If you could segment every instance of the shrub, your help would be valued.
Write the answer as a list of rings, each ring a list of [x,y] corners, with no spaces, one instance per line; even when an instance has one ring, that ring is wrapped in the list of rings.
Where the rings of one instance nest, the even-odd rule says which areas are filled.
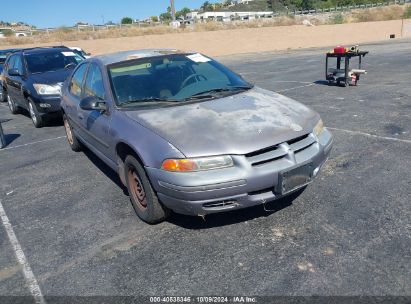
[[[340,24],[344,23],[344,16],[340,13],[336,14],[335,14],[331,16],[330,15],[329,23],[332,24]]]
[[[405,19],[411,18],[411,6],[408,6],[403,15],[403,18],[407,18]]]
[[[13,31],[9,29],[2,29],[4,30],[0,30],[0,31],[4,36],[8,37],[13,36]]]
[[[133,19],[129,17],[125,17],[121,19],[121,24],[131,24],[133,23]]]

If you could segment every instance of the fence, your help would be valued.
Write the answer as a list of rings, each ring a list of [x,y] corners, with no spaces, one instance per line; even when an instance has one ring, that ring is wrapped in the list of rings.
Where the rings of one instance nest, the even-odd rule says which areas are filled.
[[[314,14],[318,14],[335,12],[339,12],[350,11],[356,9],[364,9],[380,7],[395,5],[403,5],[407,3],[411,2],[411,0],[399,0],[397,1],[389,2],[371,3],[369,4],[355,5],[336,7],[327,8],[321,9],[292,11],[288,12],[288,15],[295,15]]]

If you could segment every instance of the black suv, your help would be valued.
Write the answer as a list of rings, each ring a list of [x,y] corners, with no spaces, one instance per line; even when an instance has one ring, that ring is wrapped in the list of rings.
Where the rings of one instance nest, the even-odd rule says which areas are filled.
[[[4,66],[4,64],[8,55],[9,54],[18,51],[18,49],[8,49],[4,50],[0,50],[0,102],[6,101],[5,94],[3,94],[3,78],[2,74]]]
[[[42,48],[22,49],[8,56],[4,66],[3,77],[3,88],[11,113],[16,114],[23,108],[28,111],[35,127],[39,128],[45,124],[47,117],[61,115],[60,106],[60,92],[62,84],[72,71],[84,58],[70,49],[65,47],[51,47],[47,48]]]

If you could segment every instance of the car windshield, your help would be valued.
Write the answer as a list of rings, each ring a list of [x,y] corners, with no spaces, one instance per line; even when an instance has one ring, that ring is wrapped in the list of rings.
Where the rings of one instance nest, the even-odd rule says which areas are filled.
[[[160,103],[173,103],[202,100],[220,97],[238,93],[251,88],[250,84],[221,64],[200,54],[175,54],[127,61],[109,66],[108,70],[114,95],[116,98],[118,106],[138,106],[149,103],[159,104]]]
[[[5,54],[0,53],[0,64],[4,64],[4,63],[6,60],[7,54],[3,53]]]
[[[42,73],[50,71],[55,71],[63,69],[73,69],[77,64],[81,62],[84,58],[77,54],[71,51],[50,51],[48,52],[43,52],[28,54],[24,55],[26,60],[28,69],[30,73]]]

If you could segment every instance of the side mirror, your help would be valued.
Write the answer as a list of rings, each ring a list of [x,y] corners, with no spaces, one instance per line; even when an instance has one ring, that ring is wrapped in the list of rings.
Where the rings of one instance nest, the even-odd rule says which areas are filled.
[[[99,111],[102,113],[106,112],[107,110],[107,106],[106,102],[97,98],[93,96],[89,96],[87,97],[86,97],[80,101],[80,108],[84,110],[90,111],[95,110]]]
[[[20,76],[22,75],[18,69],[16,69],[12,68],[14,69],[9,69],[8,72],[9,75],[12,76]]]

